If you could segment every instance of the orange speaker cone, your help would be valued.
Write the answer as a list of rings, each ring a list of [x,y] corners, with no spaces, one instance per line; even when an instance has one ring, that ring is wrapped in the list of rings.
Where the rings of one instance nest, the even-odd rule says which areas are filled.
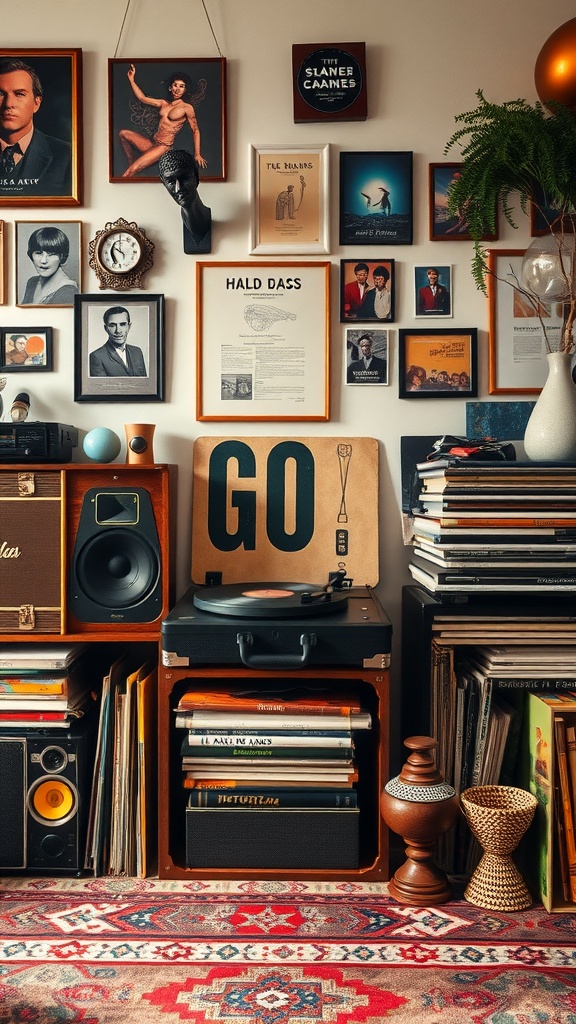
[[[74,804],[74,793],[65,781],[49,779],[39,784],[32,795],[32,805],[37,814],[46,819],[54,821],[67,817],[73,808]]]

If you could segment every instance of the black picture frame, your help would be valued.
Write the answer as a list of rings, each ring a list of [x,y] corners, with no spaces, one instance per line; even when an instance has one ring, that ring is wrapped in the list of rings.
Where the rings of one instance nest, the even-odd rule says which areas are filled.
[[[339,233],[341,245],[388,245],[413,244],[413,153],[409,151],[384,151],[380,152],[341,152],[340,157],[340,216]]]
[[[398,357],[399,379],[399,397],[409,399],[419,398],[452,399],[476,397],[478,389],[478,332],[476,328],[438,328],[422,329],[415,328],[399,329],[399,352]],[[457,384],[450,379],[457,374],[460,379]],[[466,380],[461,378],[464,373],[467,378],[467,387]]]
[[[200,152],[207,165],[199,164],[200,181],[225,181],[227,175],[226,58],[136,58],[108,59],[109,149],[109,180],[114,183],[135,182],[156,182],[160,181],[157,161],[126,178],[129,160],[122,147],[120,131],[132,131],[143,140],[151,140],[158,128],[157,107],[140,102],[135,94],[128,78],[131,65],[135,67],[135,83],[145,96],[158,100],[168,98],[170,78],[181,76],[190,79],[190,102],[193,107],[200,134]],[[195,145],[189,122],[186,122],[162,152],[167,152],[170,148],[183,149],[195,156]],[[125,138],[124,142],[132,153],[132,163],[140,156],[138,148]]]
[[[52,327],[28,327],[17,326],[0,328],[0,373],[52,371],[53,365]],[[25,346],[20,339],[26,339]]]
[[[143,294],[131,293],[81,294],[74,297],[74,400],[78,402],[151,402],[164,400],[164,294]],[[119,374],[109,373],[109,368],[115,369],[115,357],[106,351],[99,352],[95,359],[91,359],[99,349],[103,349],[108,342],[104,325],[104,316],[109,309],[125,310],[129,316],[130,326],[128,330],[129,344],[140,351],[129,354],[129,359],[135,358],[136,367],[143,360],[145,375],[126,375],[118,364]]]
[[[82,145],[83,133],[82,110],[82,50],[78,48],[66,49],[12,49],[0,49],[0,61],[20,61],[38,78],[42,91],[40,101],[32,116],[34,130],[30,144],[12,175],[0,176],[0,206],[80,206],[83,201],[83,182]],[[25,83],[30,81],[33,94],[35,89],[30,73],[21,69],[7,73],[24,75]]]
[[[340,260],[340,323],[347,323],[364,322],[383,323],[395,322],[395,259],[373,259],[356,258]],[[384,290],[389,295],[389,310],[386,316],[378,316],[375,311],[371,293],[375,292],[374,280],[376,270],[383,268],[385,272],[384,277],[388,276],[385,282]],[[366,283],[369,287],[364,292],[361,303],[358,307],[359,298],[358,281],[364,279],[356,274],[357,267],[367,267]],[[363,275],[365,271],[359,271],[359,275]]]
[[[435,263],[414,266],[414,317],[427,319],[434,318],[450,318],[453,314],[453,294],[452,265]],[[436,280],[432,275],[434,271],[436,275]]]

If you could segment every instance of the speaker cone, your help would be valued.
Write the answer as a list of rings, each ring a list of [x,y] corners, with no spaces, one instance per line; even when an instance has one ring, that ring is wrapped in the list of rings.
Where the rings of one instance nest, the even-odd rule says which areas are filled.
[[[110,529],[93,537],[79,552],[76,564],[76,575],[79,588],[88,599],[110,609],[127,608],[145,600],[158,583],[160,567],[158,556],[145,537],[139,534],[132,534],[126,529]]]
[[[52,821],[62,823],[70,819],[76,810],[78,797],[76,789],[72,784],[59,777],[46,777],[41,779],[31,788],[28,798],[29,811],[36,820],[40,822]]]

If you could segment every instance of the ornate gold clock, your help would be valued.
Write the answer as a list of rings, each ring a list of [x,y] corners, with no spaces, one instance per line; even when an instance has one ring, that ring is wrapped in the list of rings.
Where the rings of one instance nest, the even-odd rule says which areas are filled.
[[[94,238],[89,243],[89,264],[97,276],[100,288],[111,288],[117,290],[128,290],[140,287],[140,280],[144,272],[152,267],[154,245],[136,223],[119,218],[116,222],[107,223],[104,229],[97,232]]]

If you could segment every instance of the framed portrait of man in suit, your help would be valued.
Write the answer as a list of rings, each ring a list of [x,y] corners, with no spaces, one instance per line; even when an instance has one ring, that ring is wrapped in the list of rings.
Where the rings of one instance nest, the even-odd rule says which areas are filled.
[[[70,49],[0,49],[0,206],[77,206],[82,204],[82,50]]]

